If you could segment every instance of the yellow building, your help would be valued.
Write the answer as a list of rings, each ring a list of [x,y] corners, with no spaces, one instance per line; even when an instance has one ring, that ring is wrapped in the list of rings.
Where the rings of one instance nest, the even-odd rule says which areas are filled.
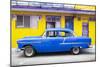
[[[52,3],[34,2],[19,1],[15,2],[17,1],[12,1],[11,10],[11,29],[12,33],[11,31],[12,37],[11,35],[12,39],[12,48],[16,48],[17,46],[17,45],[16,41],[21,38],[28,36],[41,36],[47,28],[67,28],[71,29],[75,32],[76,36],[86,36],[91,38],[92,40],[92,44],[95,45],[95,37],[96,29],[95,31],[96,25],[95,27],[96,22],[95,17],[96,19],[95,12],[96,6],[90,5],[92,6],[88,5],[84,5],[64,4]]]

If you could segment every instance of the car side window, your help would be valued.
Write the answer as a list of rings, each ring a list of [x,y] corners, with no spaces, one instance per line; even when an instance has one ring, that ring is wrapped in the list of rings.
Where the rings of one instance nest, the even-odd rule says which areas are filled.
[[[58,37],[65,37],[65,32],[63,31],[58,31],[57,34]]]
[[[68,37],[72,36],[74,35],[70,32],[66,32],[65,36]]]
[[[72,33],[68,31],[68,32],[63,31],[59,31],[58,33],[57,31],[57,37],[69,37],[74,35]]]
[[[68,31],[67,32],[65,31],[47,31],[46,36],[47,37],[68,37],[73,36],[73,33],[72,33]]]
[[[49,37],[57,37],[57,33],[54,31],[47,31],[46,36]]]

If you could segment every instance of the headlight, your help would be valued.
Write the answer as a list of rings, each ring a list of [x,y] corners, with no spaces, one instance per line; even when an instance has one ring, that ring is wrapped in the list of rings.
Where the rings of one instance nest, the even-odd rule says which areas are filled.
[[[89,45],[89,48],[92,48],[93,46],[94,45]]]
[[[16,52],[20,52],[22,50],[18,48],[17,47]]]

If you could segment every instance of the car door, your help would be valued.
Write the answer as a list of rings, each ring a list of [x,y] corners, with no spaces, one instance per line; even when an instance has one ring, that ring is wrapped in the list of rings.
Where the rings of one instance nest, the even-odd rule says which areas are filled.
[[[64,51],[69,51],[75,43],[76,39],[75,37],[74,39],[74,36],[72,32],[68,31],[66,31],[66,34],[62,43],[61,44]]]
[[[63,38],[61,37],[47,37],[47,40],[49,40],[48,44],[49,43],[48,45],[52,46],[49,48],[52,52],[56,52],[64,50],[63,49],[60,44],[61,43],[63,42]]]
[[[62,37],[57,36],[57,32],[52,31],[54,32],[48,34],[52,35],[53,36],[49,36],[47,35],[42,41],[42,48],[43,50],[41,51],[46,52],[56,52],[64,50],[63,49],[60,44],[61,43],[63,42],[64,38]]]

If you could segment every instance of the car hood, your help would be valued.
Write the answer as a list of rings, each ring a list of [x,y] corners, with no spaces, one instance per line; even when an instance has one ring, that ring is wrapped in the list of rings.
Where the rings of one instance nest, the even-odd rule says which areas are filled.
[[[18,40],[17,41],[17,42],[24,41],[34,41],[41,40],[42,37],[40,36],[28,36],[30,37],[25,37]]]
[[[23,37],[26,38],[41,38],[41,36],[26,36],[28,37]]]

